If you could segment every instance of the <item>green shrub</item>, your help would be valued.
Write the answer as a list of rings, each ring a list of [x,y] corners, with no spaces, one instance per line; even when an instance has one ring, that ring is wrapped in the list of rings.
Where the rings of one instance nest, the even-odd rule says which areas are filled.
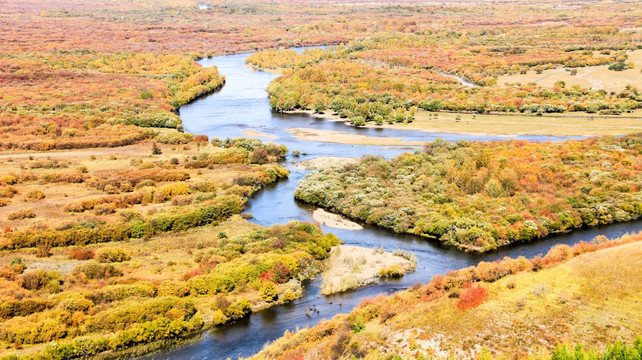
[[[234,303],[229,306],[225,314],[225,315],[232,320],[240,319],[250,314],[251,312],[251,305],[247,299],[242,299]]]
[[[122,330],[126,328],[128,324],[141,323],[163,318],[186,320],[190,318],[196,313],[196,309],[191,301],[172,297],[163,297],[139,301],[132,301],[121,305],[110,307],[98,313],[87,320],[88,327],[93,331],[100,330],[107,330],[111,331]]]
[[[264,282],[260,290],[260,292],[261,298],[267,302],[271,302],[275,300],[277,298],[278,294],[277,290],[274,283],[269,281],[265,281],[267,282]]]
[[[120,248],[106,248],[101,250],[97,253],[95,258],[98,262],[103,263],[108,263],[121,262],[130,260],[130,255]]]
[[[21,300],[12,300],[2,301],[0,304],[0,318],[5,319],[16,317],[23,317],[34,313],[43,311],[51,308],[54,306],[51,300],[38,298],[29,298]]]
[[[22,281],[22,285],[25,289],[32,290],[38,290],[49,284],[52,281],[60,281],[60,274],[56,271],[37,270],[32,272],[24,273],[21,277]]]
[[[90,279],[104,279],[121,276],[123,275],[122,271],[121,271],[110,264],[100,264],[96,262],[89,262],[89,263],[78,265],[73,271],[74,275],[83,275]]]
[[[127,284],[109,285],[88,294],[87,297],[97,304],[105,303],[109,303],[135,297],[140,298],[152,298],[156,296],[158,291],[156,287],[153,283],[146,281],[140,281],[133,284]]]

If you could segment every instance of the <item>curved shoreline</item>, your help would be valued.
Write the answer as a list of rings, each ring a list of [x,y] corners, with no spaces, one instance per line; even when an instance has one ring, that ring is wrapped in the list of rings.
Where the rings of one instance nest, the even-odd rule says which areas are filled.
[[[303,296],[291,305],[278,306],[253,314],[245,321],[221,327],[220,333],[204,335],[202,341],[188,346],[162,350],[158,353],[163,354],[152,358],[197,358],[210,355],[221,358],[251,355],[260,350],[266,341],[271,341],[282,335],[285,330],[293,330],[297,327],[310,326],[315,324],[323,318],[331,317],[336,313],[345,313],[355,306],[365,297],[374,297],[383,293],[389,293],[403,289],[421,280],[428,280],[435,272],[442,273],[484,260],[492,261],[496,258],[505,255],[518,255],[535,256],[537,251],[547,251],[553,244],[552,239],[547,239],[539,244],[511,244],[488,254],[468,254],[441,245],[441,243],[422,241],[419,237],[397,234],[378,228],[366,227],[363,232],[354,232],[355,236],[351,238],[350,231],[337,230],[337,234],[349,244],[358,244],[363,247],[372,248],[368,243],[373,241],[386,247],[408,249],[413,252],[413,247],[433,250],[422,255],[423,266],[415,273],[406,275],[400,280],[380,283],[369,287],[362,287],[334,297],[324,297],[320,295],[320,281],[317,279],[305,284]],[[250,212],[254,201],[255,211],[260,211],[263,202],[269,203],[264,212],[274,218],[269,220],[283,223],[285,214],[291,219],[301,219],[292,216],[286,211],[273,211],[284,204],[280,199],[291,198],[291,193],[281,191],[289,187],[285,182],[271,189],[264,189],[261,195],[250,200]],[[304,317],[305,307],[318,305],[321,312],[320,316]],[[305,171],[294,171],[288,181],[291,184],[304,176]],[[439,263],[433,266],[425,261],[433,256],[440,256]],[[303,221],[307,221],[310,211],[308,206],[300,208],[306,213]],[[331,151],[340,147],[328,146],[321,148]],[[387,233],[378,238],[376,232]],[[568,241],[565,237],[557,242]],[[345,157],[354,155],[341,153]],[[311,155],[320,155],[313,151]]]
[[[569,233],[577,230],[595,228],[602,226],[607,226],[617,224],[633,223],[642,220],[642,215],[629,220],[623,221],[614,221],[607,224],[603,224],[589,225],[583,224],[579,227],[571,228],[558,231],[551,231],[546,236],[540,237],[536,237],[526,240],[511,241],[505,244],[501,244],[494,248],[484,250],[478,247],[468,246],[461,244],[447,244],[436,238],[429,235],[417,234],[407,231],[404,233],[411,235],[413,235],[428,239],[434,239],[446,246],[452,247],[466,252],[483,253],[492,252],[505,247],[522,242],[531,242],[549,239],[552,236],[560,234]],[[367,224],[391,231],[392,233],[393,229],[383,227],[368,221],[352,217],[334,208],[330,209],[318,203],[311,203],[295,196],[297,200],[310,205],[316,206],[328,212],[332,209],[337,214],[353,221],[363,221]]]

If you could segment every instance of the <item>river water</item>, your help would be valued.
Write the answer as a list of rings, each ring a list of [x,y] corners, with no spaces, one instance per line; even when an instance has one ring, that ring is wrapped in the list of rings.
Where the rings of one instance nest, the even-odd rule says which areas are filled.
[[[278,306],[253,314],[240,322],[206,332],[189,344],[145,357],[145,359],[220,359],[246,357],[257,353],[267,343],[283,335],[284,331],[316,325],[321,319],[328,319],[339,313],[348,313],[365,298],[401,290],[419,282],[426,283],[434,275],[476,264],[480,261],[492,261],[508,256],[513,257],[522,256],[530,257],[546,253],[553,245],[562,243],[572,245],[582,240],[589,241],[597,235],[605,235],[610,238],[642,230],[642,220],[580,230],[570,233],[555,235],[543,240],[517,244],[484,254],[465,253],[429,240],[406,234],[397,234],[367,225],[360,231],[342,230],[324,227],[324,231],[334,233],[347,244],[371,248],[382,246],[389,251],[400,249],[414,253],[418,259],[417,271],[401,278],[330,296],[320,296],[320,279],[306,282],[304,296],[290,304]],[[180,112],[186,131],[222,138],[244,136],[244,130],[258,131],[278,138],[270,141],[285,145],[291,150],[298,150],[305,154],[297,158],[289,154],[286,163],[291,173],[289,178],[260,191],[250,199],[246,211],[254,216],[251,221],[264,226],[286,223],[291,220],[314,221],[311,215],[314,207],[295,201],[292,193],[308,171],[294,168],[292,162],[325,155],[357,157],[367,154],[381,155],[388,158],[416,148],[403,146],[393,147],[347,145],[319,142],[300,141],[285,130],[298,127],[340,131],[368,136],[404,138],[409,141],[430,141],[438,137],[452,142],[460,139],[477,140],[497,140],[505,137],[423,133],[399,130],[349,127],[341,123],[323,120],[303,115],[286,115],[271,111],[265,88],[277,75],[247,69],[244,62],[248,53],[204,59],[199,62],[205,66],[217,66],[220,73],[226,76],[226,84],[220,91],[182,107]],[[536,141],[559,141],[565,138],[541,136],[521,136],[515,138]],[[306,315],[307,308],[315,306],[320,310],[318,314]]]

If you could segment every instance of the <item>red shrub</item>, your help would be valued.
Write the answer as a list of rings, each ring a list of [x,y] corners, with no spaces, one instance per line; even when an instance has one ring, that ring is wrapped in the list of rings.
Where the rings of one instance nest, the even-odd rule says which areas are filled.
[[[89,260],[94,258],[95,254],[95,253],[92,249],[84,248],[74,248],[70,250],[69,255],[70,258],[78,260]]]
[[[288,281],[290,279],[291,275],[291,271],[288,266],[283,263],[283,262],[278,261],[274,263],[271,272],[275,273],[274,274],[274,279],[279,283],[284,283]]]
[[[268,272],[262,272],[259,277],[259,279],[261,282],[268,281],[273,282],[274,280],[274,273],[271,271]]]
[[[478,285],[474,287],[470,287],[463,292],[460,296],[458,301],[457,306],[461,311],[465,311],[481,305],[487,297],[487,293],[485,289]]]
[[[206,135],[195,135],[193,139],[194,142],[207,143],[208,141],[208,136]]]

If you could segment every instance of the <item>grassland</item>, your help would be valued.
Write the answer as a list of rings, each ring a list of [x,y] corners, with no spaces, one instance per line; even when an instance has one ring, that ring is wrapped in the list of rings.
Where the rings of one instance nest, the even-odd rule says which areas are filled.
[[[176,216],[213,205],[229,195],[228,200],[242,204],[245,197],[265,184],[273,182],[287,175],[287,170],[274,163],[285,154],[285,147],[273,146],[275,156],[262,153],[265,149],[259,140],[241,140],[258,147],[250,151],[241,147],[223,147],[210,144],[206,137],[202,136],[188,144],[168,145],[148,141],[116,149],[74,150],[49,153],[28,153],[13,151],[0,154],[3,166],[0,172],[2,196],[2,216],[0,224],[3,228],[0,243],[5,249],[35,246],[21,241],[39,232],[63,233],[75,227],[105,228],[138,221],[143,228],[165,216]],[[51,247],[60,242],[54,239],[37,245]],[[68,245],[75,241],[84,246],[83,241],[96,241],[96,239],[70,239]],[[153,235],[154,231],[142,230],[138,237]],[[159,232],[170,230],[162,226],[157,222]],[[261,153],[262,160],[248,158]],[[29,216],[11,216],[28,212]],[[183,230],[197,225],[183,225]],[[166,130],[175,134],[176,130]]]
[[[608,70],[609,65],[591,66],[577,69],[577,75],[571,75],[570,68],[558,67],[543,71],[539,74],[535,71],[530,71],[525,74],[502,75],[498,77],[497,84],[501,86],[505,86],[505,84],[522,83],[534,83],[538,85],[550,88],[554,87],[556,82],[563,81],[566,87],[572,87],[576,85],[582,88],[591,88],[597,90],[601,90],[618,92],[624,90],[627,85],[631,85],[642,84],[642,50],[636,50],[628,52],[626,62],[632,64],[632,68],[620,71]]]
[[[510,136],[519,135],[579,136],[620,135],[642,132],[642,111],[637,111],[620,115],[603,115],[583,113],[561,114],[544,114],[540,116],[523,114],[460,114],[454,113],[418,111],[413,123],[386,125],[381,126],[405,130],[413,130],[429,132]],[[367,125],[371,127],[376,127],[376,125]]]
[[[559,246],[551,250],[544,258],[526,259],[507,259],[493,263],[481,263],[477,266],[434,277],[428,285],[418,285],[404,292],[367,300],[349,314],[337,316],[312,328],[290,333],[267,347],[251,359],[280,359],[303,358],[314,355],[316,359],[384,358],[397,359],[548,359],[559,344],[583,344],[586,350],[601,352],[607,351],[607,344],[622,341],[630,344],[642,331],[642,297],[642,274],[639,270],[639,261],[642,256],[641,235],[629,235],[610,243],[598,238],[602,245],[581,244],[574,247]],[[636,355],[625,356],[616,352],[607,357],[590,357],[597,359],[637,359]]]

